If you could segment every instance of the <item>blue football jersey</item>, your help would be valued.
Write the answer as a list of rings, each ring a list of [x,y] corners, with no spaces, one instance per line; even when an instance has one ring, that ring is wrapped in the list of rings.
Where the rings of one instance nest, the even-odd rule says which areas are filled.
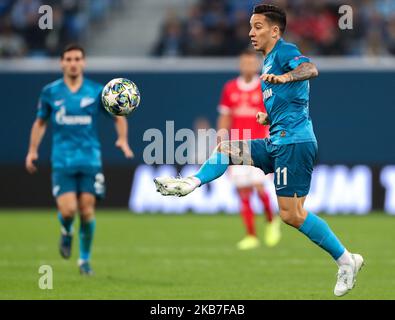
[[[264,101],[270,124],[270,138],[273,144],[277,145],[308,142],[316,142],[311,119],[309,115],[309,80],[292,82],[284,84],[271,84],[262,80],[262,88]],[[269,74],[281,75],[294,69],[302,63],[311,61],[307,57],[303,56],[295,45],[280,39],[272,50],[265,58],[262,73]]]
[[[101,152],[97,129],[97,120],[98,114],[102,108],[101,101],[101,93],[103,86],[85,78],[82,85],[78,91],[74,93],[70,91],[62,78],[51,83],[44,87],[41,93],[38,105],[37,117],[45,120],[49,120],[52,126],[53,139],[52,140],[52,152],[51,159],[53,169],[69,169],[83,167],[101,167]]]

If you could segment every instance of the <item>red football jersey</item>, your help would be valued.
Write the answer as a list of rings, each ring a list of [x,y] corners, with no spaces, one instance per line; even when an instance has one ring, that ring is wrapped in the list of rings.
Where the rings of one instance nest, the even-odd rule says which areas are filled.
[[[269,126],[263,126],[256,121],[256,114],[259,112],[267,112],[264,106],[260,80],[257,75],[251,82],[247,83],[241,77],[228,81],[225,85],[223,89],[219,106],[219,112],[222,114],[231,114],[231,123],[230,140],[265,138],[269,136]],[[243,129],[248,131],[243,133]]]

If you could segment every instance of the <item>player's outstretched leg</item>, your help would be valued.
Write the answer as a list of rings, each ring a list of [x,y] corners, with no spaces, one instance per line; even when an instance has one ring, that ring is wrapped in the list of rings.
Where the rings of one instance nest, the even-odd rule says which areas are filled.
[[[84,193],[80,196],[79,204],[79,208],[81,216],[81,221],[79,234],[80,246],[80,254],[78,262],[80,273],[83,275],[93,275],[93,271],[90,262],[93,241],[95,230],[96,223],[94,215],[95,198],[92,194]]]
[[[221,142],[207,161],[203,164],[198,172],[193,176],[185,178],[161,177],[155,178],[154,181],[158,192],[165,196],[171,195],[174,196],[184,196],[190,193],[200,186],[210,182],[218,178],[224,174],[230,164],[243,164],[252,165],[251,157],[249,154],[249,147],[247,141],[239,140]]]
[[[199,186],[214,180],[222,175],[226,170],[229,164],[229,156],[226,154],[221,152],[215,151],[211,156],[202,166],[198,172],[193,176],[185,178],[157,177],[154,181],[158,192],[165,196],[170,195],[182,197],[188,194],[195,190]]]
[[[159,177],[154,180],[158,192],[165,196],[169,195],[178,196],[184,196],[190,193],[200,186],[214,180],[224,174],[229,164],[229,156],[224,153],[219,151],[215,151],[211,156],[202,166],[198,172],[193,176],[184,178]]]
[[[333,293],[337,296],[342,296],[349,292],[355,285],[357,275],[364,263],[362,255],[349,253],[342,244],[325,221],[316,215],[303,209],[303,205],[305,197],[300,198],[284,197],[278,197],[280,211],[280,215],[284,222],[296,228],[305,235],[312,241],[331,255],[339,267],[337,277],[337,282]]]

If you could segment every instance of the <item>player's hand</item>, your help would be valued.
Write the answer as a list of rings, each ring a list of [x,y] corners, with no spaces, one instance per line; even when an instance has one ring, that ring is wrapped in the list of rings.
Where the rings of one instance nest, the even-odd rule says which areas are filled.
[[[116,146],[117,147],[121,149],[124,154],[126,158],[130,159],[134,157],[134,154],[129,145],[127,141],[122,139],[118,139],[115,144]]]
[[[259,112],[256,114],[256,118],[257,122],[261,124],[262,125],[269,125],[268,114],[263,112]]]
[[[37,152],[29,152],[26,157],[25,164],[26,170],[31,174],[35,173],[37,170],[37,168],[34,163],[38,158],[38,156]]]
[[[269,74],[262,74],[260,77],[261,80],[274,84],[282,84],[286,83],[290,81],[290,78],[288,74],[279,75]]]

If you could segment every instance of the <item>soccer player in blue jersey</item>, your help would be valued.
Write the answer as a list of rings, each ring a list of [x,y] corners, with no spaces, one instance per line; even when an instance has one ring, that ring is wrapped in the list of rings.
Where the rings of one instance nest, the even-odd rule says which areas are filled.
[[[285,223],[296,228],[333,257],[339,268],[334,292],[335,296],[342,296],[351,290],[354,286],[357,274],[363,264],[362,255],[349,253],[324,220],[303,208],[306,197],[309,191],[312,172],[317,153],[317,144],[309,112],[309,79],[319,76],[317,69],[308,57],[303,56],[295,45],[284,41],[282,37],[286,27],[286,13],[276,6],[263,4],[255,7],[250,20],[251,28],[249,34],[253,47],[264,55],[264,65],[261,77],[264,101],[267,113],[258,112],[257,121],[262,124],[270,124],[270,137],[266,139],[221,142],[211,156],[194,176],[183,178],[160,177],[155,179],[157,190],[163,195],[184,196],[203,184],[210,182],[223,174],[229,165],[236,164],[252,165],[261,168],[266,174],[273,173],[280,215]]]
[[[61,55],[61,66],[64,74],[62,79],[53,82],[44,87],[39,98],[37,117],[31,130],[30,143],[26,160],[26,168],[29,173],[35,173],[37,169],[34,163],[38,158],[38,149],[49,122],[52,126],[53,133],[52,154],[51,158],[52,166],[52,186],[53,195],[56,199],[59,220],[61,224],[60,254],[66,259],[71,256],[71,250],[73,231],[73,223],[76,213],[80,212],[80,228],[79,232],[80,252],[78,263],[81,275],[92,275],[93,273],[90,262],[91,251],[95,228],[95,200],[104,197],[105,188],[102,167],[100,144],[97,131],[98,114],[103,110],[101,103],[101,93],[103,86],[83,77],[83,73],[85,65],[85,53],[83,48],[78,45],[68,45]],[[133,158],[133,153],[129,146],[127,134],[128,130],[127,122],[124,117],[114,117],[116,130],[118,135],[116,146],[121,149],[126,158]]]

